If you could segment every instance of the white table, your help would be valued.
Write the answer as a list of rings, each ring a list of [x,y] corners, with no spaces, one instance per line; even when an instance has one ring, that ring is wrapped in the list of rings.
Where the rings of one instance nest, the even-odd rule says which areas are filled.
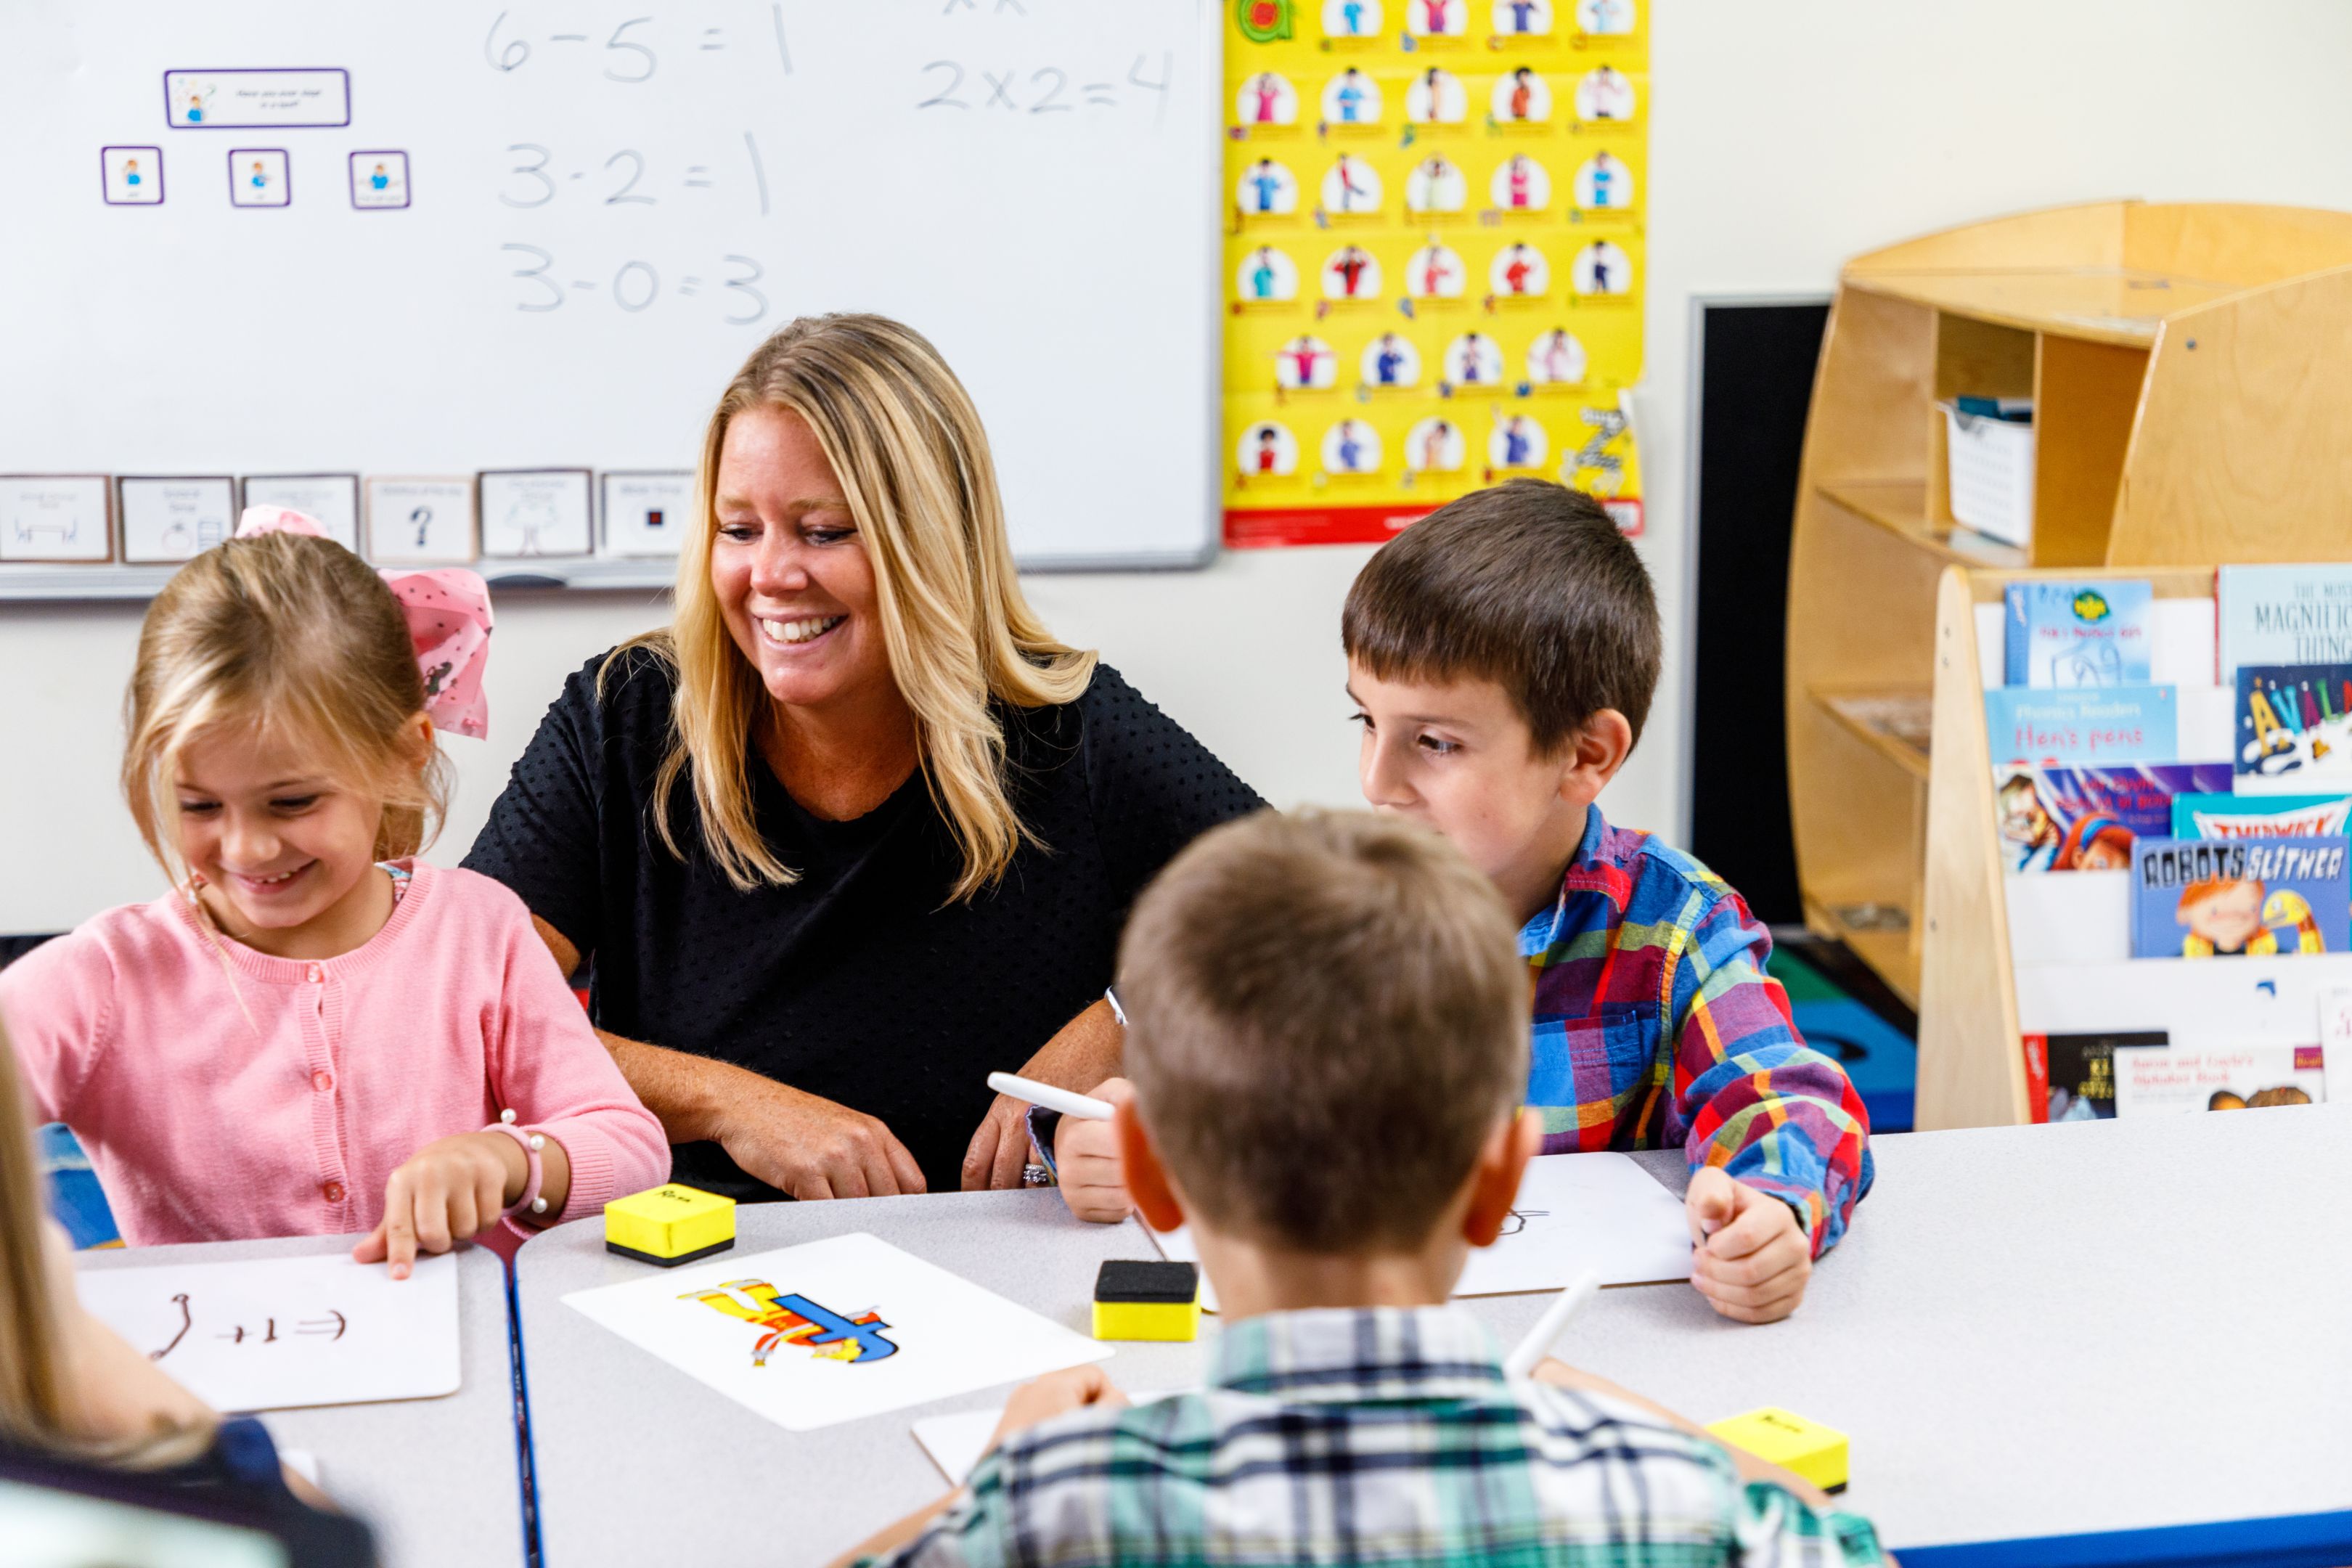
[[[1774,1403],[1852,1434],[1852,1508],[1873,1517],[1894,1549],[2352,1510],[2352,1105],[1880,1138],[1877,1185],[1793,1320],[1760,1329],[1721,1321],[1685,1285],[1604,1291],[1564,1346],[1570,1359],[1703,1421]],[[982,1394],[807,1434],[791,1434],[687,1378],[560,1304],[565,1292],[643,1276],[646,1266],[606,1254],[595,1220],[547,1231],[522,1247],[516,1275],[548,1568],[666,1561],[821,1562],[945,1489],[908,1428],[917,1416],[997,1403]],[[1157,1256],[1140,1228],[1075,1223],[1049,1192],[757,1206],[739,1211],[742,1253],[864,1229],[1083,1331],[1099,1260]],[[1198,1381],[1200,1347],[1123,1345],[1106,1367],[1124,1386],[1164,1389]],[[1533,1322],[1543,1296],[1471,1300],[1507,1345]],[[1677,1157],[1641,1157],[1670,1187],[1682,1185]],[[2081,1560],[2134,1561],[2126,1542]]]
[[[280,1449],[306,1450],[318,1460],[320,1485],[336,1502],[372,1525],[384,1568],[464,1568],[476,1564],[520,1565],[524,1557],[522,1499],[505,1269],[495,1254],[469,1246],[458,1255],[461,1374],[460,1390],[446,1397],[268,1412],[261,1416]],[[291,1238],[91,1251],[76,1255],[77,1268],[92,1271],[178,1261],[216,1262],[349,1251],[358,1237]]]

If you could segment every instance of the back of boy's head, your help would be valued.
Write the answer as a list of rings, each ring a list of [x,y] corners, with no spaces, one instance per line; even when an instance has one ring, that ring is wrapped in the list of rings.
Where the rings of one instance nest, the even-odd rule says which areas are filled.
[[[1121,942],[1118,986],[1129,1022],[1124,1055],[1141,1119],[1172,1178],[1205,1224],[1260,1244],[1325,1255],[1410,1251],[1423,1246],[1524,1087],[1529,1031],[1526,973],[1512,922],[1491,882],[1434,833],[1404,821],[1360,813],[1278,815],[1268,810],[1210,831],[1176,857],[1139,900]]]
[[[349,549],[321,537],[282,531],[231,539],[196,556],[164,585],[144,617],[125,705],[126,746],[121,783],[147,847],[176,878],[174,771],[185,746],[207,733],[243,732],[283,738],[317,753],[320,770],[380,797],[385,807],[375,850],[378,859],[413,854],[427,841],[447,806],[448,766],[436,750],[421,774],[404,747],[409,723],[424,708],[425,691],[404,610],[383,581]]]
[[[1661,669],[1661,632],[1653,585],[1638,553],[1599,502],[1582,492],[1541,479],[1519,479],[1461,498],[1415,523],[1381,549],[1356,579],[1343,608],[1342,642],[1349,658],[1381,679],[1437,683],[1480,678],[1498,683],[1528,724],[1538,751],[1550,753],[1603,708],[1622,712],[1638,741]]]

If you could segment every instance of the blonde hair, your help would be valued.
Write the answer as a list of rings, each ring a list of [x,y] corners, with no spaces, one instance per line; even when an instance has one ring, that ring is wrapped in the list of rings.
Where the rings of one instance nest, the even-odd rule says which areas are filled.
[[[1139,1113],[1172,1174],[1202,1217],[1244,1237],[1322,1256],[1391,1253],[1421,1248],[1473,1171],[1482,1145],[1524,1091],[1530,1037],[1527,972],[1511,918],[1493,883],[1437,834],[1410,823],[1361,812],[1281,815],[1266,810],[1209,830],[1178,854],[1138,899],[1119,947],[1117,986],[1128,1020],[1124,1056]]]
[[[674,786],[689,768],[706,846],[719,870],[739,891],[798,880],[767,846],[754,821],[746,749],[768,700],[757,671],[734,644],[709,578],[718,466],[730,420],[750,408],[788,409],[807,424],[844,489],[876,578],[880,626],[894,680],[915,719],[925,784],[961,850],[962,867],[949,900],[966,900],[1000,879],[1023,844],[1039,842],[1015,810],[1005,784],[1006,744],[991,700],[1026,709],[1074,701],[1088,687],[1097,656],[1055,641],[1022,596],[986,436],[968,393],[926,338],[877,314],[836,314],[796,319],[755,350],[726,387],[708,425],[701,451],[698,518],[680,553],[673,627],[625,643],[603,668],[636,647],[673,666],[677,679],[669,750],[656,777],[654,826],[669,852],[684,858],[670,811]]]
[[[50,1279],[45,1252],[43,1185],[33,1154],[30,1123],[5,1026],[0,1026],[0,1443],[134,1468],[166,1466],[193,1459],[211,1444],[215,1424],[208,1419],[109,1440],[76,1431],[73,1394],[66,1380],[66,1324],[59,1320],[57,1283]]]
[[[121,783],[143,841],[177,884],[186,874],[177,848],[176,763],[184,748],[200,734],[244,725],[256,733],[286,735],[321,751],[332,775],[373,793],[383,807],[373,855],[380,860],[415,854],[431,840],[446,811],[451,770],[436,747],[420,770],[409,748],[407,725],[424,710],[425,693],[404,611],[380,577],[343,546],[320,537],[277,532],[230,540],[196,557],[169,580],[145,616],[124,709],[127,735]]]

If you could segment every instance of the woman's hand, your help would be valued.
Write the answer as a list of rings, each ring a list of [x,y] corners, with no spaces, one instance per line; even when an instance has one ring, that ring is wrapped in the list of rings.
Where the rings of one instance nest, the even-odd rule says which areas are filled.
[[[449,1136],[428,1144],[392,1173],[386,1184],[384,1219],[353,1249],[352,1258],[362,1263],[387,1261],[394,1279],[408,1279],[418,1251],[436,1255],[497,1224],[506,1207],[520,1199],[528,1180],[528,1162],[520,1142],[501,1133],[479,1131]]]
[[[921,1169],[908,1151],[879,1119],[745,1071],[733,1086],[739,1096],[718,1119],[715,1136],[730,1158],[749,1174],[802,1200],[922,1194],[928,1189]]]

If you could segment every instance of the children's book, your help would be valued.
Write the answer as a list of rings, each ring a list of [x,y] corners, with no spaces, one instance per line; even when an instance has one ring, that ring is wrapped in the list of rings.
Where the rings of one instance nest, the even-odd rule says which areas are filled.
[[[2069,584],[2037,582],[2011,583],[2005,591],[2004,680],[2007,685],[2042,688],[2105,687],[2147,683],[2150,679],[2149,624],[2153,585],[2145,580]]]
[[[2039,689],[2003,687],[1988,689],[1984,694],[1990,755],[1994,761],[2101,765],[2143,762],[2170,762],[2178,758],[2177,689],[2168,684],[2106,688]]]
[[[2261,1045],[2242,1047],[2126,1048],[2115,1052],[2116,1116],[2316,1104],[2325,1100],[2324,1047],[2315,1045]]]
[[[2352,563],[2221,565],[2217,579],[2218,683],[2232,685],[2236,671],[2247,665],[2303,665],[2352,661]]]
[[[2156,763],[2105,768],[2084,768],[2006,764],[1994,767],[1997,819],[2005,868],[2012,872],[2129,868],[2136,838],[2173,836],[2173,802],[2184,793],[2226,790],[2231,777],[2228,763]]]
[[[2132,951],[2135,957],[2283,956],[2346,951],[2347,924],[2352,924],[2352,879],[2347,879],[2347,839],[2331,837],[2204,840],[2141,839],[2135,847],[2132,897]]]
[[[2029,1106],[2033,1121],[2052,1122],[2109,1119],[2116,1115],[2114,1058],[2118,1047],[2163,1047],[2169,1042],[2166,1031],[2117,1033],[2032,1034],[2022,1037],[2028,1081]]]
[[[2321,837],[2346,834],[2352,813],[2352,795],[2248,795],[2182,793],[2173,797],[2170,836],[2176,838]]]
[[[2266,793],[2288,789],[2312,793],[2336,785],[2352,788],[2352,663],[2294,665],[2241,665],[2237,670],[2233,763],[2237,788]]]
[[[2352,990],[2336,990],[2323,993],[2319,1000],[2319,1038],[2326,1061],[2336,1064],[2335,1071],[2344,1078],[2333,1086],[2340,1097],[2352,1096]]]

